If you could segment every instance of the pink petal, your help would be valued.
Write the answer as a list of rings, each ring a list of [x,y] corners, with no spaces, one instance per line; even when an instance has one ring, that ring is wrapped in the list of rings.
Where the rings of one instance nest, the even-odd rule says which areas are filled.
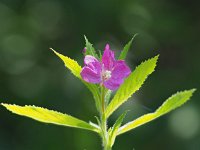
[[[109,45],[107,44],[104,51],[102,58],[102,62],[104,66],[104,69],[107,70],[111,70],[112,69],[115,62],[114,53],[114,51],[111,51]]]
[[[100,83],[101,81],[101,76],[100,72],[96,67],[95,69],[94,65],[90,64],[92,65],[83,67],[82,71],[81,72],[82,79],[87,82],[94,83]]]
[[[129,76],[131,72],[130,68],[127,66],[124,60],[120,60],[116,61],[116,63],[114,64],[114,68],[112,72],[112,78],[117,79],[123,79]]]
[[[97,62],[99,62],[96,58],[90,55],[86,55],[84,59],[84,64],[87,65],[90,63]]]
[[[125,64],[125,61],[121,60],[117,61],[116,61],[114,65],[113,72],[112,70],[111,78],[104,82],[104,86],[109,89],[111,90],[115,90],[123,83],[125,78],[128,77],[128,76],[131,72],[130,68]]]
[[[103,83],[105,87],[111,90],[115,90],[119,88],[119,87],[123,82],[123,80],[121,79],[115,79],[111,77],[111,78]]]

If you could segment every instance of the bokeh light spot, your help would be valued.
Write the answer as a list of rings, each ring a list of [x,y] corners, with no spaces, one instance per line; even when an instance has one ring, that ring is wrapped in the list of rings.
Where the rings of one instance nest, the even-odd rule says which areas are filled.
[[[180,109],[179,109],[172,113],[169,119],[169,126],[172,132],[177,136],[181,138],[188,139],[193,138],[198,132],[200,126],[200,122],[199,113],[195,106],[187,106]]]
[[[2,41],[1,46],[0,67],[5,71],[11,74],[18,74],[22,73],[27,70],[31,68],[35,63],[36,59],[34,57],[37,51],[34,51],[35,46],[34,45],[35,43],[28,37],[15,34],[17,35],[9,35],[5,37]]]
[[[37,31],[43,35],[47,38],[56,38],[59,34],[60,32],[58,24],[59,24],[62,19],[63,14],[62,9],[63,11],[62,6],[59,2],[53,1],[38,1],[40,2],[31,1],[28,6],[29,14],[32,19],[32,27]]]

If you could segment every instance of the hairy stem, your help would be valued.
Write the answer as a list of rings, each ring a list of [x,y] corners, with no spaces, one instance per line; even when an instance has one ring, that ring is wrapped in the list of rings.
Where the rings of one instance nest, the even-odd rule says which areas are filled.
[[[101,95],[102,107],[101,118],[101,122],[102,136],[103,150],[111,150],[111,147],[109,145],[109,137],[107,129],[107,119],[105,115],[105,110],[106,106],[105,101],[105,88],[102,84],[101,91]]]

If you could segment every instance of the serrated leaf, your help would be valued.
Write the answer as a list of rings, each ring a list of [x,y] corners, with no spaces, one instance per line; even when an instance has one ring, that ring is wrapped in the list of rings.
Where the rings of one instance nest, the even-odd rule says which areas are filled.
[[[126,116],[127,112],[128,111],[125,112],[121,115],[119,116],[115,123],[110,131],[110,136],[109,134],[110,141],[109,145],[110,143],[110,147],[112,147],[115,141],[116,135],[117,137],[118,130],[122,123],[125,116]]]
[[[173,95],[164,102],[154,113],[150,113],[142,116],[135,120],[124,125],[125,126],[120,127],[118,134],[122,134],[137,127],[149,122],[171,111],[178,107],[179,107],[189,100],[193,93],[194,93],[195,89],[190,89],[192,90],[182,91],[184,92],[179,92]]]
[[[132,38],[125,46],[121,52],[120,55],[118,59],[121,60],[125,60],[125,59],[130,48],[134,39],[137,35],[136,33]]]
[[[85,48],[86,46],[86,53],[84,54],[88,55],[91,55],[97,58],[99,58],[93,46],[88,40],[86,36],[84,36],[86,44]]]
[[[77,63],[78,62],[72,59],[57,52],[51,48],[51,49],[64,63],[67,69],[68,68],[72,73],[72,74],[81,79],[80,73],[82,69],[82,67]]]
[[[156,66],[156,61],[157,63],[158,56],[155,56],[155,57],[148,60],[142,63],[130,74],[128,78],[125,79],[124,83],[120,86],[112,100],[108,106],[106,110],[106,117],[108,117],[121,105],[126,101],[127,101],[129,97],[137,91],[142,85],[148,76],[149,75],[153,72]]]
[[[97,85],[88,83],[89,82],[84,82],[86,81],[82,80],[80,73],[82,69],[82,68],[78,63],[78,62],[72,59],[57,52],[51,48],[51,49],[64,63],[66,67],[67,68],[71,71],[73,75],[74,75],[82,81],[91,92],[92,93],[95,100],[95,103],[98,110],[100,110],[100,102],[99,98],[100,96],[98,92],[99,89],[98,89]]]
[[[86,122],[76,118],[69,115],[58,112],[57,111],[49,110],[48,109],[34,106],[22,106],[7,104],[1,104],[7,109],[12,112],[19,115],[28,117],[41,122],[48,123],[65,126],[79,128],[89,130],[96,132],[99,132],[99,129],[93,126]]]

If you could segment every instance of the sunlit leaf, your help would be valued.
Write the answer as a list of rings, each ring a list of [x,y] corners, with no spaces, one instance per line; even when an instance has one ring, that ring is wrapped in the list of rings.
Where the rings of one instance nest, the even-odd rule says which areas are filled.
[[[127,111],[125,112],[121,115],[120,115],[113,126],[110,131],[110,138],[109,136],[110,140],[110,144],[109,142],[110,146],[111,147],[112,147],[115,141],[116,135],[117,137],[118,130],[120,127],[124,118],[127,113]]]
[[[79,128],[89,130],[96,132],[99,132],[99,129],[93,126],[86,122],[71,116],[66,114],[61,113],[56,111],[50,110],[44,108],[33,106],[22,106],[7,104],[1,104],[5,107],[10,111],[14,113],[19,115],[28,117],[41,122],[48,123],[65,126]]]
[[[185,102],[189,100],[193,93],[194,93],[195,89],[190,89],[192,90],[182,91],[184,92],[179,92],[173,95],[164,102],[154,113],[150,113],[142,116],[135,120],[126,124],[119,129],[118,135],[126,132],[135,128],[151,121],[173,110],[178,107],[179,107],[185,103]]]
[[[155,56],[155,57],[148,60],[139,65],[129,76],[119,88],[112,100],[108,106],[106,110],[106,117],[108,117],[121,105],[126,101],[127,101],[129,97],[137,91],[142,85],[148,76],[149,75],[153,72],[156,66],[156,61],[157,63],[158,56]]]
[[[78,62],[70,58],[59,53],[52,49],[51,49],[64,63],[66,67],[67,68],[71,71],[73,75],[74,75],[82,81],[92,93],[95,100],[95,103],[98,110],[100,109],[100,102],[99,97],[100,97],[98,92],[99,90],[97,86],[98,85],[88,83],[83,80],[82,79],[80,73],[82,69],[82,68],[78,63]]]
[[[81,79],[80,73],[82,69],[82,67],[77,63],[78,62],[72,59],[57,52],[51,48],[52,51],[63,61],[65,65],[72,73],[72,74]]]
[[[132,38],[125,46],[121,52],[120,55],[118,59],[121,60],[125,60],[125,59],[130,48],[134,39],[137,35],[136,33]]]

